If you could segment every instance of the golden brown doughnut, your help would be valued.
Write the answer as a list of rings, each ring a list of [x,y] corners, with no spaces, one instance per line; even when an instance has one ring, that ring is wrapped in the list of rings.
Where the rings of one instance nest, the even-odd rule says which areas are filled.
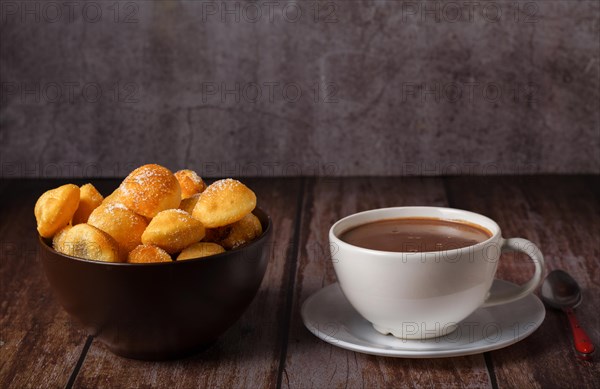
[[[141,243],[141,237],[148,224],[145,218],[133,212],[122,204],[116,203],[101,204],[102,205],[94,210],[89,217],[88,224],[92,225],[109,234],[118,244],[121,256],[125,261],[128,253]]]
[[[161,211],[178,207],[181,201],[181,189],[178,181],[172,172],[168,169],[159,165],[153,164],[149,164],[140,167],[131,172],[120,185],[119,196],[125,206],[140,215],[151,218],[155,216]]]
[[[48,191],[41,195],[37,201],[34,210],[37,223],[37,229],[40,235],[45,238],[50,238],[54,236],[56,232],[66,226],[71,220],[78,207],[80,194],[80,189],[75,185],[71,184],[67,184]]]
[[[236,222],[240,220],[254,209],[256,205],[256,197],[253,191],[237,180],[231,179],[223,179],[215,182],[207,187],[205,191],[201,193],[200,197],[193,211],[193,216],[202,222],[206,228],[210,228],[221,227]]]
[[[205,236],[205,229],[202,223],[184,211],[179,209],[170,209],[161,212],[154,217],[142,235],[142,243],[155,245],[163,249],[170,254],[176,253],[193,243],[200,241]]]
[[[116,204],[120,204],[124,206],[125,206],[123,201],[121,192],[119,188],[115,190],[108,196],[104,199],[103,204],[111,204],[109,203]],[[152,218],[143,216],[149,224]]]
[[[65,232],[64,237],[61,238],[62,242],[57,248],[57,251],[74,257],[107,262],[120,262],[118,246],[115,240],[109,235],[103,231],[96,228],[88,224],[83,223],[72,227]]]
[[[175,176],[180,184],[181,190],[182,200],[190,197],[193,195],[200,193],[206,189],[206,185],[202,179],[192,170],[186,169],[175,172]]]
[[[172,258],[167,252],[160,248],[156,246],[150,245],[145,245],[143,244],[138,246],[128,254],[127,263],[147,263],[168,262],[172,262]]]
[[[218,242],[226,249],[229,250],[237,248],[251,242],[261,235],[263,231],[262,226],[258,218],[254,215],[250,213],[237,222],[228,227],[223,227],[228,229],[228,234]]]
[[[197,258],[205,257],[225,252],[224,248],[218,244],[209,242],[200,242],[191,245],[186,248],[178,255],[177,260],[183,260]]]
[[[104,204],[113,203],[119,203],[123,204],[123,202],[121,192],[119,188],[115,189],[110,195],[104,198],[103,202]]]
[[[52,246],[56,251],[63,252],[64,250],[63,246],[64,244],[64,237],[66,236],[66,232],[67,232],[73,227],[70,224],[64,227],[55,234],[52,240]]]
[[[253,191],[239,181],[230,178],[217,181],[207,187],[203,180],[192,170],[186,169],[173,173],[167,168],[154,164],[149,164],[140,167],[131,172],[114,192],[104,199],[91,183],[79,187],[69,184],[50,190],[40,196],[34,209],[39,233],[43,237],[52,238],[52,245],[57,251],[82,258],[113,262],[149,263],[171,261],[171,255],[179,253],[178,259],[200,258],[240,247],[254,240],[263,233],[260,221],[251,213],[256,206],[256,196]]]
[[[103,197],[96,189],[92,184],[88,183],[80,187],[80,194],[79,205],[72,219],[72,224],[74,225],[82,223],[86,223],[89,217],[93,210],[97,208],[103,201]]]
[[[189,214],[191,215],[196,204],[199,198],[200,194],[196,194],[182,200],[179,206],[179,209],[181,209],[185,211]]]

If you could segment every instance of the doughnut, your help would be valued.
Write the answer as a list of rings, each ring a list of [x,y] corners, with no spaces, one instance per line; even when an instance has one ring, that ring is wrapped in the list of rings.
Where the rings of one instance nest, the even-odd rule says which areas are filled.
[[[63,252],[64,248],[63,247],[64,242],[65,242],[64,238],[66,234],[72,227],[72,225],[67,225],[57,232],[54,236],[52,240],[52,246],[56,251]]]
[[[172,262],[172,258],[167,252],[160,248],[156,246],[150,245],[139,245],[129,253],[127,260],[128,263],[147,263],[168,262]]]
[[[168,209],[177,208],[181,201],[181,189],[178,180],[170,170],[159,165],[153,164],[148,164],[140,167],[131,172],[120,185],[119,190],[119,196],[125,206],[136,213],[146,217],[152,218],[162,211]]]
[[[109,196],[105,197],[103,201],[103,204],[114,203],[118,203],[122,204],[123,202],[121,192],[119,188],[116,189],[116,190],[112,192]]]
[[[172,254],[179,252],[191,244],[199,241],[205,236],[205,229],[202,223],[184,211],[179,209],[169,209],[161,212],[156,215],[143,233],[141,238],[143,243],[155,245],[165,250],[167,253]]]
[[[89,224],[109,234],[118,244],[120,254],[124,261],[127,257],[127,254],[137,246],[142,243],[141,238],[144,231],[148,225],[146,219],[127,208],[123,204],[115,203],[103,204],[92,212],[88,220]]]
[[[196,172],[188,169],[176,171],[175,176],[179,183],[181,188],[182,200],[190,197],[193,195],[200,193],[206,189],[206,185],[202,179],[198,176]]]
[[[256,196],[253,191],[237,180],[231,179],[223,179],[215,182],[209,186],[202,192],[198,201],[193,211],[193,216],[202,222],[205,227],[212,228],[225,226],[236,222],[240,220],[254,209],[256,205]]]
[[[261,235],[263,231],[262,226],[258,218],[254,215],[250,213],[240,220],[234,223],[230,226],[224,228],[228,229],[228,234],[218,242],[226,249],[229,250],[237,248],[251,242]]]
[[[187,198],[182,200],[179,206],[179,209],[181,209],[185,211],[189,214],[191,215],[196,204],[199,198],[200,194],[196,194],[189,197]]]
[[[260,221],[252,214],[257,202],[255,193],[239,181],[230,178],[217,181],[207,187],[203,180],[193,170],[185,169],[173,173],[165,167],[155,164],[146,164],[132,171],[110,195],[104,198],[90,182],[80,187],[72,184],[67,184],[43,193],[36,202],[34,212],[40,236],[52,240],[52,247],[58,252],[86,259],[110,262],[151,263],[172,261],[177,255],[177,260],[206,257],[241,247],[253,241],[263,233]]]
[[[48,191],[40,196],[35,205],[34,212],[37,223],[37,230],[42,237],[47,238],[51,238],[61,229],[69,223],[78,207],[80,194],[80,190],[78,186],[71,184],[67,184]]]
[[[57,248],[58,251],[64,254],[80,258],[108,262],[120,262],[118,246],[115,240],[109,235],[103,231],[96,228],[88,224],[83,223],[74,226],[64,233],[64,237],[61,238],[62,242]]]
[[[191,245],[186,248],[178,255],[177,260],[183,260],[197,258],[205,257],[225,252],[224,248],[218,244],[209,242],[200,242]]]
[[[84,223],[86,223],[89,217],[93,210],[99,206],[103,201],[103,197],[96,189],[92,184],[88,183],[80,187],[80,192],[79,205],[72,219],[72,224],[74,225]]]

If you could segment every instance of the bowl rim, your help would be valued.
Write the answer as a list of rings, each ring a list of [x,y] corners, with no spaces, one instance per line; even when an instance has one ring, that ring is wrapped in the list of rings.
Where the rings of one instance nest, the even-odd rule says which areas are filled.
[[[147,267],[172,266],[190,263],[213,261],[219,260],[220,258],[231,255],[238,252],[242,252],[246,249],[260,244],[269,237],[272,229],[272,220],[269,214],[259,207],[255,207],[252,213],[257,210],[266,217],[266,227],[260,237],[246,245],[238,249],[231,250],[205,257],[192,258],[180,261],[174,260],[170,262],[142,263],[114,262],[109,262],[93,260],[71,256],[57,251],[48,244],[48,239],[44,238],[38,234],[38,240],[41,246],[50,253],[72,260],[88,264],[99,265],[104,265],[122,267]]]

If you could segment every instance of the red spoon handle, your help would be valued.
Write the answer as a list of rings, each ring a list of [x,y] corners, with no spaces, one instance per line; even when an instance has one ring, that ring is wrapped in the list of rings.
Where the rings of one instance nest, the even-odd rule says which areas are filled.
[[[594,351],[594,346],[586,333],[582,327],[580,326],[574,311],[572,308],[567,308],[563,310],[567,315],[572,331],[574,342],[575,348],[577,352],[579,357],[583,359],[589,359]]]

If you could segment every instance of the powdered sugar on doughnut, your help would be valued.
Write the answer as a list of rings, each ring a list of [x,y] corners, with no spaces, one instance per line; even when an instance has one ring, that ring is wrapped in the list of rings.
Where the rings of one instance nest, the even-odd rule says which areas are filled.
[[[153,217],[159,212],[166,209],[177,208],[181,200],[181,191],[179,183],[171,171],[164,167],[153,164],[149,164],[136,169],[124,180],[120,186],[120,200],[129,208],[137,213],[147,217]]]
[[[145,165],[133,171],[123,182],[120,187],[123,195],[131,197],[137,202],[145,200],[150,200],[157,197],[162,193],[168,192],[171,189],[170,180],[164,178],[170,178],[171,174],[168,170],[157,165]]]
[[[207,188],[200,196],[209,198],[213,197],[218,196],[224,191],[233,191],[237,187],[243,185],[242,183],[234,179],[230,178],[220,180],[216,181],[207,187]]]
[[[176,171],[175,176],[179,183],[181,188],[182,194],[182,199],[188,198],[196,194],[200,193],[206,189],[206,185],[199,175],[192,170],[187,169],[185,170]]]
[[[256,196],[250,189],[240,182],[231,178],[227,178],[213,183],[202,193],[193,211],[192,215],[199,220],[208,228],[212,228],[221,227],[236,222],[252,211],[256,205]]]
[[[194,184],[198,185],[202,185],[203,183],[203,181],[197,173],[193,171],[189,170],[187,170],[187,178],[188,178],[194,182]]]

